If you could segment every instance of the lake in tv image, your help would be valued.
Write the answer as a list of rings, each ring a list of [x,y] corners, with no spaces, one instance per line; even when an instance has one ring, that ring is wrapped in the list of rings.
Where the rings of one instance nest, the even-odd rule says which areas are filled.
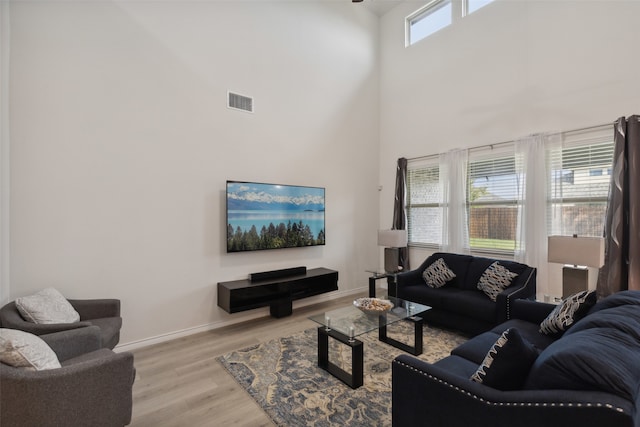
[[[227,181],[227,252],[233,252],[321,245],[325,244],[325,188],[233,181]]]

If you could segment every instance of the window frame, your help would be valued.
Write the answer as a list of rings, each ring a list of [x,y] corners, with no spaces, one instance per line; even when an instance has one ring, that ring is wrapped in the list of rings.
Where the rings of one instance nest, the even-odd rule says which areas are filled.
[[[462,16],[465,17],[470,15],[470,14],[474,13],[488,5],[495,2],[495,0],[490,0],[486,3],[483,5],[472,11],[470,9],[470,4],[471,0],[463,0],[462,3]]]
[[[454,20],[454,0],[433,0],[428,3],[405,18],[405,47],[409,47],[422,40],[453,24]],[[451,5],[452,11],[449,24],[417,40],[412,41],[411,32],[411,28],[413,24],[420,21],[437,12],[447,5]]]
[[[437,243],[412,241],[415,229],[412,220],[412,209],[419,209],[430,208],[441,209],[443,201],[442,196],[442,188],[438,189],[439,193],[436,201],[425,203],[412,203],[411,190],[411,184],[408,178],[417,170],[432,170],[431,173],[437,173],[439,178],[440,169],[439,160],[439,156],[428,156],[414,160],[409,160],[407,168],[407,190],[405,206],[405,211],[407,220],[408,242],[408,246],[432,249],[436,249],[440,247],[442,243],[442,232],[440,235]],[[440,181],[438,178],[438,187],[440,187]],[[439,226],[442,231],[442,222]],[[432,171],[437,168],[437,172]]]
[[[470,12],[470,2],[473,0],[431,0],[420,8],[409,15],[405,19],[405,47],[410,47],[418,42],[427,38],[443,29],[456,24],[460,20],[495,2],[497,0],[491,0]],[[446,25],[416,40],[412,40],[412,25],[420,21],[437,12],[450,4],[450,10],[449,23]]]
[[[481,154],[485,150],[471,149],[470,151],[467,172],[467,212],[470,250],[475,253],[502,254],[515,254],[517,236],[514,235],[514,244],[513,249],[507,249],[496,247],[473,246],[472,241],[479,238],[472,237],[472,213],[471,211],[473,207],[511,207],[517,210],[519,203],[517,196],[518,189],[516,164],[515,147],[513,143],[505,143],[502,147],[496,148],[492,148],[488,154]],[[506,172],[504,173],[497,173],[489,176],[495,177],[503,175],[513,175],[515,181],[512,189],[514,197],[501,200],[475,201],[471,201],[471,194],[472,180],[475,179],[472,175],[472,168],[476,165],[489,162],[500,165],[499,169],[493,168],[495,172]],[[517,216],[513,232],[516,233],[517,223]],[[489,228],[486,232],[490,233]]]
[[[600,193],[599,195],[587,194],[582,194],[578,196],[566,196],[563,188],[558,196],[557,190],[550,191],[548,202],[549,215],[547,229],[549,235],[575,235],[577,230],[565,228],[563,218],[558,219],[555,215],[562,210],[564,206],[587,204],[593,205],[597,204],[604,205],[603,228],[611,177],[611,173],[604,173],[613,167],[614,139],[613,131],[610,126],[603,126],[585,131],[567,132],[562,144],[562,152],[560,157],[561,171],[565,171],[565,163],[576,163],[575,159],[571,158],[569,152],[573,150],[582,150],[598,152],[595,163],[584,163],[573,168],[566,170],[571,171],[573,179],[569,182],[561,179],[560,185],[584,185],[583,179],[590,181],[604,181],[600,184],[602,188],[598,191],[593,188],[598,183],[590,182],[590,192]],[[582,236],[595,237],[601,237],[601,232],[595,232],[590,234],[576,233]],[[590,175],[591,169],[601,169],[603,174],[594,176]],[[576,172],[583,168],[584,173],[582,178]],[[555,183],[549,182],[550,187]]]

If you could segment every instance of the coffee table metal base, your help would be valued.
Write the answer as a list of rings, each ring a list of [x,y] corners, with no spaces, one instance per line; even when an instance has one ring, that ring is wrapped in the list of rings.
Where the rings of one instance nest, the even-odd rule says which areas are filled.
[[[412,346],[396,340],[387,336],[387,327],[383,319],[380,319],[379,340],[411,354],[416,356],[422,354],[423,350],[423,329],[422,331],[423,318],[416,316],[415,316],[405,318],[404,320],[412,322],[414,326],[414,345]]]
[[[340,380],[352,388],[355,389],[363,385],[363,343],[355,338],[351,340],[345,335],[334,330],[328,330],[325,326],[318,327],[318,366],[327,371]],[[352,358],[351,374],[335,364],[329,361],[329,336],[350,347],[352,352]]]

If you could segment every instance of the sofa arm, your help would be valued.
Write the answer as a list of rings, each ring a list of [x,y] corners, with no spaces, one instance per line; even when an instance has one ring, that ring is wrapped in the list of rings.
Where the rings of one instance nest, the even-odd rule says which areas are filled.
[[[557,306],[554,304],[541,302],[530,300],[515,300],[511,306],[511,318],[519,319],[538,324],[542,322]]]
[[[52,349],[56,354],[60,362],[76,357],[80,355],[101,349],[101,332],[99,327],[95,326],[87,326],[89,327],[64,331],[43,335],[41,337]]]
[[[422,275],[427,266],[431,264],[432,260],[435,256],[440,256],[440,253],[436,253],[431,255],[424,260],[421,265],[414,269],[406,272],[400,273],[396,275],[397,297],[403,298],[402,289],[411,286],[418,285],[422,285],[425,283]]]
[[[614,425],[618,427],[632,427],[634,409],[632,403],[619,397],[604,392],[561,390],[531,390],[501,391],[480,384],[408,355],[400,355],[392,362],[392,426],[397,427],[427,424],[431,427],[490,427],[516,425],[526,427],[565,427],[569,425]]]
[[[71,323],[39,324],[27,321],[21,316],[16,306],[15,302],[10,302],[0,309],[0,316],[1,324],[3,328],[15,329],[31,333],[35,335],[43,335],[62,331],[82,328],[91,326],[91,322],[83,321]]]
[[[530,267],[521,274],[518,281],[514,285],[510,286],[496,296],[496,325],[512,318],[511,312],[513,301],[520,299],[528,299],[535,298],[536,292],[536,282],[537,272],[536,268]]]
[[[69,302],[80,315],[81,320],[85,320],[101,318],[115,317],[119,317],[121,309],[120,306],[120,300],[116,299],[102,299],[78,300],[70,299]]]
[[[413,270],[401,273],[396,275],[396,283],[399,290],[403,287],[410,286],[422,282],[421,271],[417,270]]]
[[[132,353],[115,353],[104,349],[95,352],[98,357],[57,369],[36,372],[20,370],[0,363],[2,404],[0,408],[0,417],[4,426],[49,426],[72,425],[95,426],[122,426],[130,423],[132,407],[132,389],[135,373]]]

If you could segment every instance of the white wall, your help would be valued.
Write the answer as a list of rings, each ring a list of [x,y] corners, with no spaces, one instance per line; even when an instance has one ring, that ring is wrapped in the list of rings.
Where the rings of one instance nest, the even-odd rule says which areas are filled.
[[[382,223],[391,222],[391,212],[387,208],[392,202],[396,158],[435,154],[455,148],[469,147],[512,140],[532,133],[569,130],[612,122],[618,117],[637,113],[640,105],[640,87],[637,83],[640,58],[637,54],[640,34],[637,18],[640,14],[640,2],[515,1],[497,0],[478,11],[408,48],[404,48],[404,18],[427,2],[405,1],[381,19],[381,182],[383,186],[380,201]],[[550,265],[549,292],[560,296],[560,266]],[[424,259],[422,251],[410,260],[415,266]]]
[[[216,306],[216,282],[245,278],[248,273],[302,265],[338,269],[340,290],[344,292],[367,286],[365,269],[377,266],[378,253],[375,238],[378,225],[378,18],[349,2],[65,2],[11,2],[11,299],[53,285],[69,298],[121,298],[124,322],[121,345],[147,343],[166,335],[194,331],[266,313],[266,309],[231,316]],[[225,252],[224,182],[229,179],[326,187],[326,247],[229,254]],[[255,97],[255,115],[226,109],[226,90]]]
[[[9,68],[10,34],[9,5],[5,2],[0,2],[0,305],[4,305],[9,299],[8,293],[10,278],[10,255],[9,239],[10,231],[9,217],[10,169],[9,118]]]

